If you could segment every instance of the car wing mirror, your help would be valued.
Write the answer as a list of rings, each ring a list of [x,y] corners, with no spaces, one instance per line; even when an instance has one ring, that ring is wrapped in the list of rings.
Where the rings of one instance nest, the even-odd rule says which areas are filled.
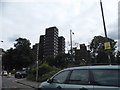
[[[48,79],[47,81],[48,83],[52,83],[53,81],[53,79]]]

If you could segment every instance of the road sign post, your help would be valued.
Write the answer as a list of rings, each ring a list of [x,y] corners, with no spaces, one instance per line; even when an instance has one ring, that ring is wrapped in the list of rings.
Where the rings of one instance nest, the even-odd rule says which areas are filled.
[[[111,46],[110,42],[105,42],[104,44],[104,48],[106,51],[108,55],[109,64],[111,64],[111,60],[110,55]]]

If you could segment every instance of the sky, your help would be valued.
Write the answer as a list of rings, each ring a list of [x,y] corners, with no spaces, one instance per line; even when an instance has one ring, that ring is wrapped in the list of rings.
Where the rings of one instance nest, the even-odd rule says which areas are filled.
[[[15,40],[20,37],[28,39],[31,43],[31,47],[36,43],[38,43],[40,35],[44,35],[45,33],[45,29],[51,27],[56,26],[59,30],[59,36],[64,36],[65,38],[66,45],[66,49],[69,49],[70,41],[70,37],[69,32],[70,34],[70,28],[74,33],[74,35],[72,35],[73,41],[73,46],[79,46],[79,44],[83,44],[89,45],[94,36],[99,36],[97,35],[105,36],[104,31],[102,17],[100,5],[100,0],[1,0],[0,3],[0,40],[4,42],[0,42],[0,47],[6,50],[12,48],[10,47],[14,47]],[[107,33],[108,37],[115,40],[116,41],[118,41],[118,1],[120,0],[102,0],[102,2],[104,13],[105,20]]]

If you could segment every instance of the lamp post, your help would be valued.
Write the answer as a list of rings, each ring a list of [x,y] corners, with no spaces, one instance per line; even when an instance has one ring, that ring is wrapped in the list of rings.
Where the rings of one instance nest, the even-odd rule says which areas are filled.
[[[73,62],[73,53],[72,42],[72,34],[74,34],[70,28],[70,37],[71,49],[71,59]]]
[[[38,81],[38,66],[39,62],[38,62],[39,50],[39,44],[38,42],[37,49],[36,62],[37,67],[36,70],[36,81]]]
[[[72,30],[70,30],[70,38],[71,50],[71,57],[72,55]]]
[[[2,62],[3,50],[4,49],[0,48],[0,73],[1,73],[3,69]],[[4,41],[0,41],[2,44],[3,42]],[[0,86],[2,86],[1,84]],[[3,76],[3,75],[2,74],[2,76]],[[2,82],[1,81],[1,83],[2,83]]]

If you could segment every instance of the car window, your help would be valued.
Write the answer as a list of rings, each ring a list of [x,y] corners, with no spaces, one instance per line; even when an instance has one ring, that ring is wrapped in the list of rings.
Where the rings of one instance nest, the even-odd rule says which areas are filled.
[[[71,84],[88,84],[88,76],[89,78],[88,70],[73,70],[71,74],[70,78],[68,82]]]
[[[53,83],[64,83],[66,80],[70,71],[64,71],[56,75],[53,79]]]
[[[118,77],[118,70],[92,70],[94,77],[94,83],[98,84],[99,85],[106,85],[109,86],[107,85],[114,86],[120,86],[120,82],[119,84],[120,79]]]

